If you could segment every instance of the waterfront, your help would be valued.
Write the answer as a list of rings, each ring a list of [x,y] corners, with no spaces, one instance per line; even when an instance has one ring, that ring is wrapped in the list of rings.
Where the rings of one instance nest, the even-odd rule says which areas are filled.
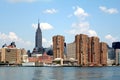
[[[120,78],[120,67],[0,67],[0,80],[119,80]]]

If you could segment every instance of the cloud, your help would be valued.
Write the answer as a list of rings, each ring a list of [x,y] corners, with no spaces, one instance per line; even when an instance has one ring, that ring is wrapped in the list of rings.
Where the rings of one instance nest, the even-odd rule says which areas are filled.
[[[40,23],[40,28],[43,30],[49,30],[53,29],[53,26],[51,24],[47,23]],[[38,25],[39,24],[32,24],[32,27],[36,29],[37,29]]]
[[[108,8],[104,6],[100,6],[99,9],[104,12],[110,14],[114,14],[118,13],[118,10],[115,8]]]
[[[72,16],[71,14],[69,18],[74,15],[74,16],[81,21],[72,23],[72,29],[67,32],[70,34],[74,34],[72,35],[81,34],[87,34],[89,36],[97,36],[97,35],[96,31],[95,31],[91,29],[90,30],[90,25],[88,21],[86,21],[86,17],[90,16],[88,15],[90,14],[86,13],[84,9],[78,6],[76,7],[72,7],[72,9],[76,10],[74,11]]]
[[[17,47],[20,48],[32,49],[31,48],[32,45],[33,47],[33,43],[29,41],[26,41],[16,35],[16,33],[12,32],[7,33],[9,34],[1,33],[0,31],[0,37],[1,45],[5,44],[6,42],[8,46],[13,40],[15,42]]]
[[[42,37],[42,42],[44,47],[46,47],[46,48],[51,46],[52,45],[52,41],[48,41],[47,39],[43,38]]]
[[[70,34],[74,34],[72,35],[81,34],[86,34],[90,36],[97,36],[97,34],[94,30],[90,29],[90,24],[87,22],[80,22],[78,23],[73,23],[72,25],[72,29],[67,32]]]
[[[27,2],[30,3],[37,1],[38,0],[7,0],[8,2],[15,3]]]
[[[105,39],[109,40],[109,42],[112,42],[117,41],[117,38],[114,37],[109,34],[105,36]]]
[[[43,13],[50,14],[58,13],[57,12],[57,10],[55,9],[45,9],[47,10],[43,11]]]
[[[73,8],[75,9],[74,14],[74,15],[78,17],[85,18],[85,17],[89,16],[89,14],[85,12],[86,11],[82,8],[78,6]]]

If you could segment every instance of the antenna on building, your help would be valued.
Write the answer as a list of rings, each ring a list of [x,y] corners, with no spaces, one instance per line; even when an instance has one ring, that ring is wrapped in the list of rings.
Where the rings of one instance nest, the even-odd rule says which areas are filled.
[[[40,24],[39,19],[38,17],[38,28],[40,28]]]

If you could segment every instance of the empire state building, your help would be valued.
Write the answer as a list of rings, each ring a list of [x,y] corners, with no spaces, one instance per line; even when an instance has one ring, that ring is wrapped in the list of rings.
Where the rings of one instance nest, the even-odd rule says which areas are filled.
[[[42,47],[42,33],[40,28],[40,24],[38,20],[38,27],[36,31],[35,40],[35,47],[39,53],[40,52],[41,52],[43,48]]]

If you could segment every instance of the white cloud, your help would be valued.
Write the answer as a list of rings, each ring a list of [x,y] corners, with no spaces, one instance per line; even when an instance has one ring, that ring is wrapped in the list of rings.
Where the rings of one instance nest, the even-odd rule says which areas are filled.
[[[51,24],[47,23],[40,23],[40,28],[43,30],[49,30],[53,29],[53,26]],[[32,24],[32,27],[36,29],[37,29],[38,25],[39,24]]]
[[[118,10],[115,8],[108,8],[104,6],[100,6],[99,9],[104,12],[110,14],[114,14],[118,13]]]
[[[76,35],[77,34],[86,34],[90,36],[97,36],[97,33],[93,30],[90,29],[90,24],[87,22],[81,22],[79,23],[74,23],[72,24],[72,28],[68,33]]]
[[[92,30],[88,30],[88,35],[91,36],[97,36],[97,35],[96,31]]]
[[[52,14],[57,13],[57,10],[55,9],[47,9],[44,11],[43,12],[47,14]]]
[[[33,48],[33,43],[29,41],[26,41],[16,35],[17,34],[13,32],[9,32],[9,34],[1,33],[0,32],[0,36],[1,46],[6,43],[7,43],[8,46],[13,40],[15,42],[17,47],[20,48],[22,48],[31,49],[31,45]]]
[[[111,42],[117,41],[117,38],[114,37],[109,34],[105,36],[105,39],[109,40]]]
[[[73,13],[74,16],[78,18],[77,19],[81,20],[78,22],[73,23],[72,25],[72,29],[67,32],[70,34],[74,34],[72,35],[81,34],[87,34],[89,36],[97,36],[97,35],[96,31],[95,31],[91,29],[90,30],[90,25],[88,21],[86,21],[86,17],[90,16],[89,15],[86,11],[85,13],[85,10],[82,8],[78,6],[77,7],[73,7],[71,8],[75,10]],[[70,15],[70,17],[71,17],[71,16]]]
[[[47,39],[43,38],[42,37],[42,42],[44,47],[50,47],[52,45],[52,41],[48,41]]]
[[[76,9],[74,12],[74,14],[75,16],[84,18],[88,16],[89,16],[88,13],[85,12],[84,9],[78,6],[74,9]]]
[[[8,0],[8,2],[16,3],[25,2],[31,3],[36,1],[38,0]]]

